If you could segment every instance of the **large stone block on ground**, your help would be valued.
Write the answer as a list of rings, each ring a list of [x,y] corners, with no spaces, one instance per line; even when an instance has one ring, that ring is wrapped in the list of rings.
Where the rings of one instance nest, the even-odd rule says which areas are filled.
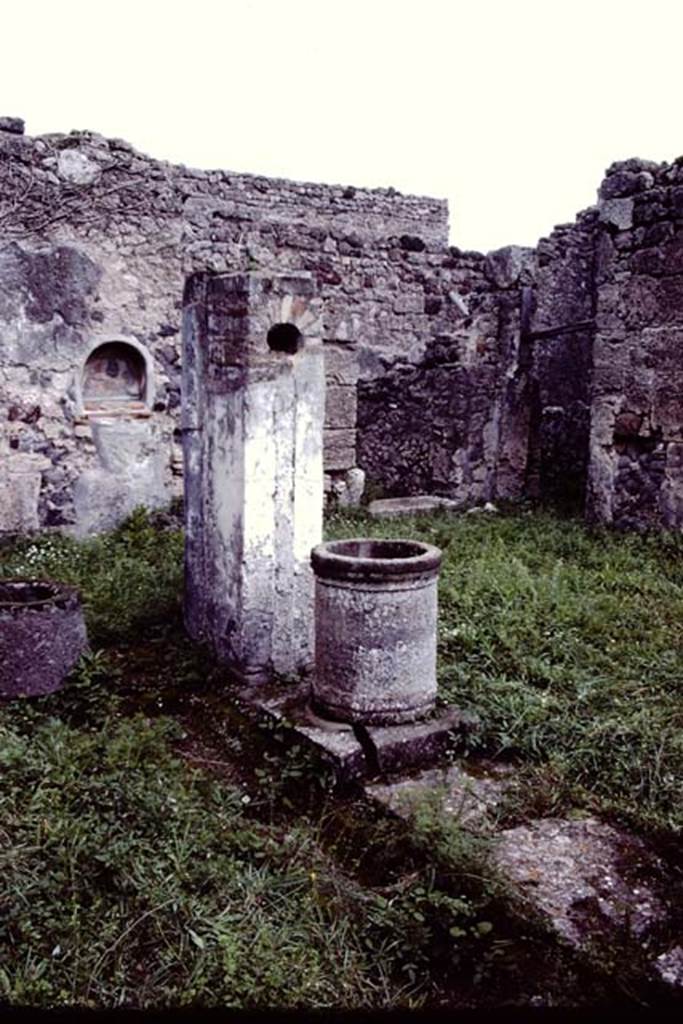
[[[364,789],[372,800],[409,823],[426,801],[447,828],[455,826],[487,838],[492,865],[504,886],[507,897],[520,916],[540,921],[559,940],[583,956],[614,955],[617,949],[638,949],[639,966],[650,981],[657,980],[675,990],[683,990],[683,951],[673,938],[680,915],[681,883],[674,868],[640,837],[591,816],[535,819],[513,828],[501,828],[498,823],[507,791],[514,786],[514,765],[480,760],[464,760],[448,768],[427,770],[412,778],[367,784]]]
[[[369,503],[368,511],[371,516],[378,518],[389,518],[433,512],[439,510],[449,510],[454,511],[461,508],[461,503],[451,499],[432,495],[415,495],[411,496],[375,500]]]
[[[669,887],[662,863],[640,838],[592,817],[569,819],[549,818],[536,820],[500,833],[494,846],[494,860],[500,872],[513,885],[522,901],[528,903],[547,923],[556,934],[574,947],[587,949],[601,942],[611,942],[616,934],[643,942],[670,912],[666,897]]]

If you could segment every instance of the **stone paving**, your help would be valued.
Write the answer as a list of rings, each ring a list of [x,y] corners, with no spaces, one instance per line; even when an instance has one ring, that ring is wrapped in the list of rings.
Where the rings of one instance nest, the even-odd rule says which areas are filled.
[[[373,802],[409,822],[428,793],[437,795],[443,820],[489,839],[493,866],[505,883],[511,902],[524,915],[530,913],[561,940],[583,956],[612,955],[619,945],[636,943],[645,954],[650,974],[675,991],[683,993],[683,947],[670,939],[680,913],[672,884],[672,868],[640,838],[593,816],[535,819],[513,828],[497,829],[496,815],[515,774],[512,765],[466,760],[445,768],[431,768],[411,778],[368,783],[364,790]]]

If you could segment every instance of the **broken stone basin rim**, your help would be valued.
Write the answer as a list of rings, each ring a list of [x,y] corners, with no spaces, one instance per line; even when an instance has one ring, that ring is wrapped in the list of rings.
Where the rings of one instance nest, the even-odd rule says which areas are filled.
[[[359,538],[322,543],[312,549],[311,562],[315,577],[315,663],[311,699],[314,710],[328,718],[365,725],[386,725],[414,721],[428,714],[435,707],[436,687],[437,583],[442,554],[435,546],[408,539],[381,540]]]
[[[59,688],[87,646],[87,634],[79,595],[77,589],[50,580],[16,578],[0,580],[0,697],[38,696],[50,693]]]

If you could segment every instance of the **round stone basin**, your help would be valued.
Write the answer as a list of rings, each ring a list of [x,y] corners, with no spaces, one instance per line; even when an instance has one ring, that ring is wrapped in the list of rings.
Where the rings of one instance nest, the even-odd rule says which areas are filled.
[[[68,589],[57,584],[42,580],[30,580],[17,579],[0,581],[0,609],[36,607],[59,600]]]
[[[312,566],[317,577],[333,579],[338,578],[377,580],[400,576],[419,577],[426,575],[431,578],[438,572],[442,555],[437,547],[419,541],[399,539],[375,539],[359,538],[355,539],[327,542],[316,546],[311,553]]]
[[[87,646],[87,635],[78,591],[74,588],[50,580],[34,579],[0,579],[0,697],[34,696],[47,694],[59,688]]]
[[[317,712],[329,718],[360,724],[382,725],[413,721],[433,710],[436,694],[437,583],[442,551],[432,545],[408,539],[382,539],[358,538],[324,543],[315,547],[310,555],[316,581],[315,644],[315,671],[312,687],[312,705]]]

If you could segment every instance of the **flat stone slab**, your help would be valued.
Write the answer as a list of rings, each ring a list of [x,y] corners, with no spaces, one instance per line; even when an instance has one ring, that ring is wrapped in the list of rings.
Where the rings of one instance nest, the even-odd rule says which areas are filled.
[[[461,504],[451,499],[429,495],[418,495],[414,496],[374,500],[368,504],[368,513],[372,516],[379,518],[391,518],[406,515],[411,515],[434,511],[438,509],[457,510],[461,509]]]
[[[571,945],[580,948],[620,932],[641,940],[668,915],[663,895],[666,885],[661,863],[637,836],[619,830],[593,817],[579,819],[540,819],[500,833],[495,840],[493,855],[497,867],[519,892],[550,925],[554,931]]]
[[[482,761],[477,762],[476,771],[471,771],[463,764],[427,770],[412,778],[390,783],[375,783],[365,786],[365,791],[374,801],[409,822],[417,804],[431,794],[439,794],[439,802],[445,818],[450,818],[462,827],[475,832],[490,832],[494,826],[496,808],[509,785],[509,780],[514,770],[511,765]]]
[[[496,831],[496,811],[514,776],[514,765],[473,759],[447,768],[426,770],[412,778],[364,785],[365,793],[378,804],[410,823],[420,802],[432,795],[444,818],[471,832],[489,837],[492,862],[521,914],[539,917],[558,938],[579,953],[591,956],[600,948],[613,952],[622,943],[635,943],[642,952],[642,969],[673,992],[683,992],[683,945],[673,937],[680,912],[671,870],[640,837],[592,817],[538,819],[511,829]]]

